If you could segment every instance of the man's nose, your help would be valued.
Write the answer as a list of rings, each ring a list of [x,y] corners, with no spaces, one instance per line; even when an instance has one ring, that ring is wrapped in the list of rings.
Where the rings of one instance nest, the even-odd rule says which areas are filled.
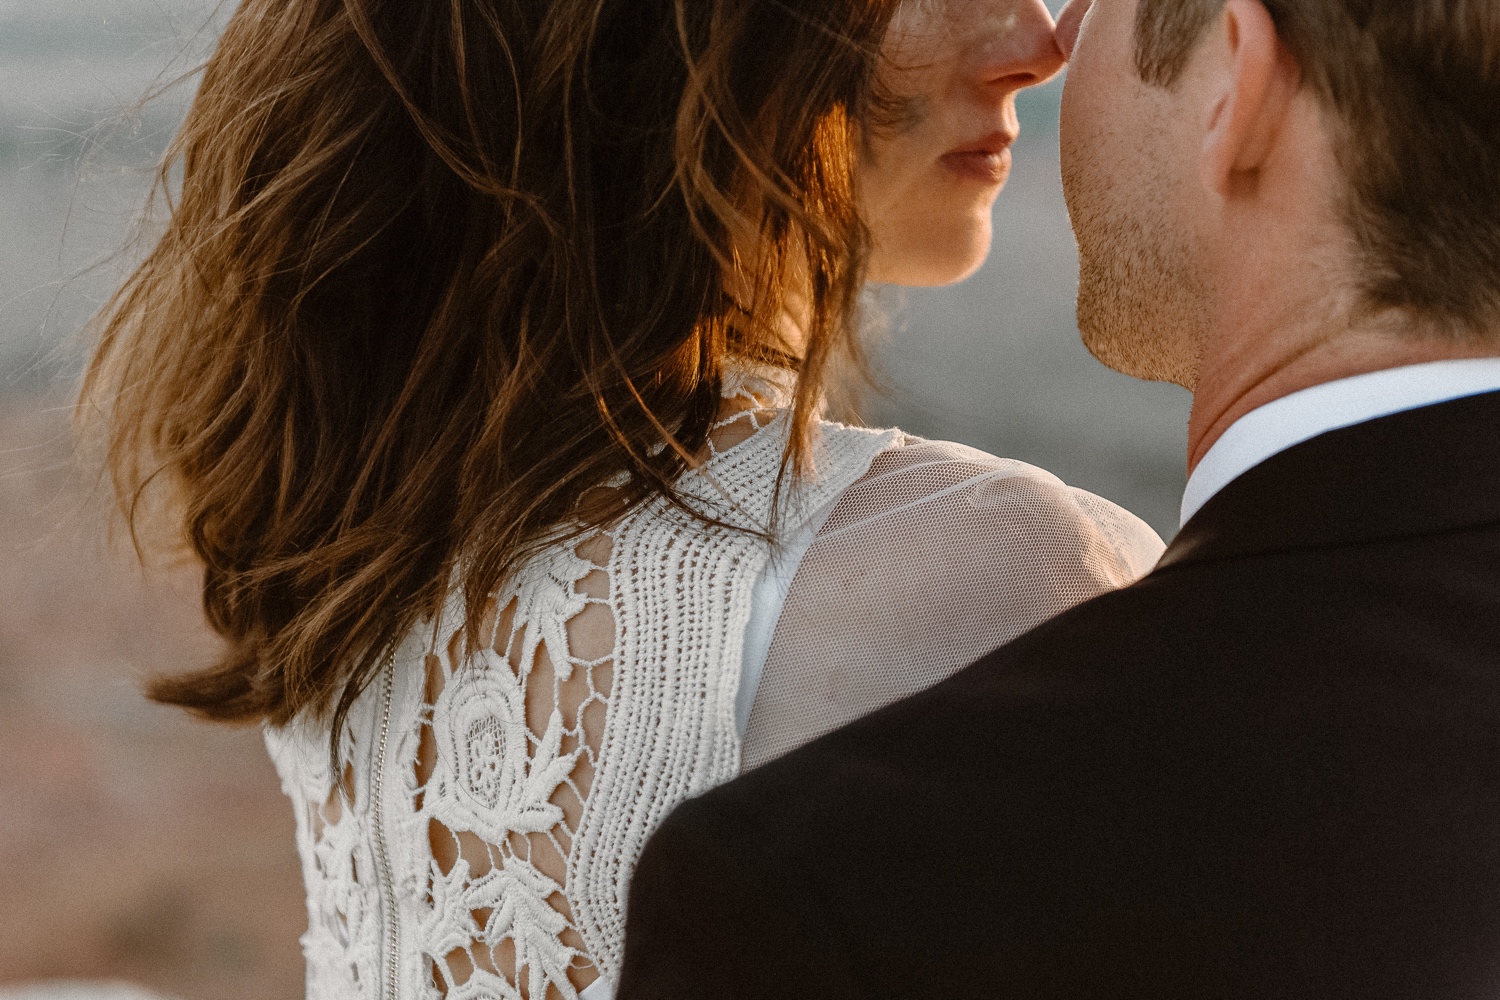
[[[987,85],[1011,91],[1042,83],[1056,74],[1067,61],[1056,39],[1054,22],[1043,0],[1008,0],[1008,2],[993,4],[994,9],[975,38],[974,56],[979,77]]]

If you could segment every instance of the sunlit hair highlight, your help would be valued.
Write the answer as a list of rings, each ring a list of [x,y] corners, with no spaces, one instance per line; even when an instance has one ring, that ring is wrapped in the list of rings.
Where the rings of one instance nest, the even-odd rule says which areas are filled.
[[[831,358],[858,350],[852,335],[870,241],[855,206],[855,153],[874,98],[876,53],[895,0],[244,0],[228,25],[159,175],[158,193],[170,204],[163,237],[106,308],[81,398],[84,431],[99,434],[122,510],[134,527],[161,509],[204,567],[203,606],[229,652],[207,671],[154,680],[151,696],[216,719],[284,723],[305,710],[339,724],[390,646],[461,587],[474,621],[487,595],[539,547],[603,526],[656,497],[682,504],[675,483],[703,450],[718,409],[725,364],[734,357],[799,371],[786,469],[806,468],[813,417]],[[806,350],[782,340],[777,319],[791,305],[806,319]]]

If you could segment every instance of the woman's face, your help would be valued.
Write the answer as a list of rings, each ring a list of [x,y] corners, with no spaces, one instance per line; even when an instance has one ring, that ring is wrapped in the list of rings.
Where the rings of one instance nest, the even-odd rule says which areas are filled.
[[[991,207],[1010,170],[1010,147],[1020,132],[1014,102],[1015,92],[1051,78],[1065,62],[1054,36],[1054,24],[1042,0],[906,0],[899,7],[882,50],[881,82],[886,93],[900,102],[903,120],[871,131],[859,175],[861,210],[874,238],[870,281],[911,286],[935,286],[953,283],[973,273],[987,256],[991,240]]]

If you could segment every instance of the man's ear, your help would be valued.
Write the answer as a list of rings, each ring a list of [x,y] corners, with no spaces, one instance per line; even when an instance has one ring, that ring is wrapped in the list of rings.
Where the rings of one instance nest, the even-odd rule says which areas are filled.
[[[1201,156],[1202,181],[1211,190],[1226,197],[1257,172],[1271,154],[1300,84],[1300,69],[1279,37],[1272,16],[1260,0],[1228,0],[1218,24],[1221,65],[1215,69],[1214,99]]]

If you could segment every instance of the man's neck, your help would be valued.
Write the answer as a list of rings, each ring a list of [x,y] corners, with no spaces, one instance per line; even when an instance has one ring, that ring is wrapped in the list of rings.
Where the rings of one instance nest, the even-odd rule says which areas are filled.
[[[1239,331],[1214,338],[1214,344],[1236,346],[1209,350],[1196,383],[1188,437],[1188,470],[1190,474],[1221,435],[1241,417],[1273,401],[1314,386],[1367,373],[1433,361],[1500,356],[1500,342],[1477,343],[1404,329],[1388,324],[1359,327],[1329,324],[1330,333],[1309,329],[1286,335],[1287,331]]]

